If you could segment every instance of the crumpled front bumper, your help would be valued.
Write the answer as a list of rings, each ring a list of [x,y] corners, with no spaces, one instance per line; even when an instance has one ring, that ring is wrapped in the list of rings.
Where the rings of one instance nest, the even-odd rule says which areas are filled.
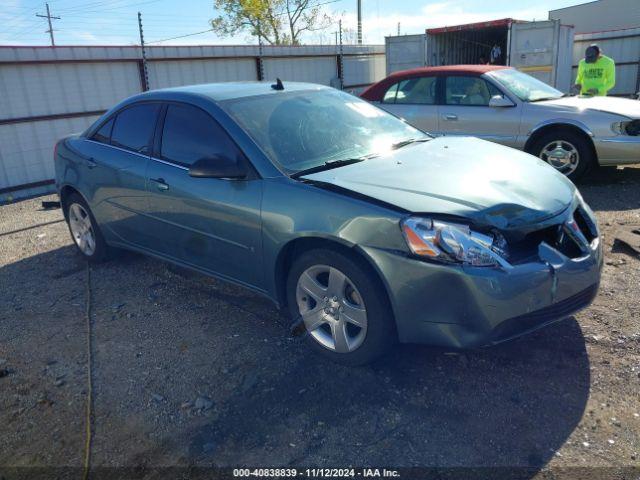
[[[597,293],[603,260],[600,237],[591,242],[588,254],[574,259],[566,257],[544,243],[540,244],[537,261],[513,266],[509,269],[453,266],[429,263],[393,252],[369,248],[365,250],[381,273],[385,282],[395,316],[400,342],[419,343],[457,348],[467,348],[497,343],[523,334],[566,317],[588,305]]]

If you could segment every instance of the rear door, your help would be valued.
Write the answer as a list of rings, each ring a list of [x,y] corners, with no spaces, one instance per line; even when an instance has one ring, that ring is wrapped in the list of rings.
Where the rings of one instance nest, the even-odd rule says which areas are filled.
[[[153,248],[156,252],[173,260],[246,284],[257,286],[261,283],[261,213],[262,181],[254,175],[241,180],[189,177],[189,167],[201,158],[221,154],[244,164],[251,173],[250,166],[237,146],[223,129],[207,112],[193,105],[171,102],[165,108],[162,123],[159,127],[153,154],[148,169],[149,217],[152,221],[151,233],[158,238]]]
[[[516,104],[512,107],[490,107],[489,102],[492,96],[497,95],[504,96],[503,92],[490,82],[479,76],[469,75],[452,75],[444,78],[444,93],[443,104],[440,108],[440,131],[445,135],[464,135],[473,136],[514,147],[518,145],[517,138],[519,130],[521,111],[521,106]]]
[[[92,209],[96,218],[110,238],[139,246],[145,246],[150,240],[147,234],[147,223],[144,215],[147,199],[146,182],[146,171],[153,133],[161,105],[157,103],[145,102],[127,106],[112,116],[88,139],[85,154],[87,158],[88,178],[94,190]]]
[[[385,94],[379,106],[388,111],[402,118],[415,127],[432,134],[438,134],[439,130],[438,124],[437,81],[437,76],[422,76],[400,80],[389,88]]]

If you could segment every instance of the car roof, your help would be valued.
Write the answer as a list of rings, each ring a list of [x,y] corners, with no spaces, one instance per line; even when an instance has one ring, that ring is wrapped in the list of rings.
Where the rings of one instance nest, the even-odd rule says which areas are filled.
[[[422,67],[398,71],[394,72],[382,80],[372,85],[361,94],[362,98],[372,101],[380,100],[389,87],[400,80],[428,75],[441,76],[452,74],[466,74],[478,76],[493,71],[513,68],[508,66],[494,65],[470,64],[472,65],[450,65],[444,66]]]
[[[444,66],[422,67],[399,71],[393,73],[389,76],[400,77],[410,76],[418,74],[436,74],[459,73],[481,74],[496,70],[511,68],[507,66],[497,65],[471,64],[463,64],[459,65],[448,65]]]
[[[165,99],[177,99],[192,95],[203,97],[207,97],[216,102],[254,96],[276,94],[282,90],[276,90],[271,87],[276,81],[249,81],[231,82],[213,83],[193,85],[161,89],[150,91],[136,97],[136,101],[144,98]],[[325,86],[311,83],[282,81],[285,92],[296,91],[329,89]]]

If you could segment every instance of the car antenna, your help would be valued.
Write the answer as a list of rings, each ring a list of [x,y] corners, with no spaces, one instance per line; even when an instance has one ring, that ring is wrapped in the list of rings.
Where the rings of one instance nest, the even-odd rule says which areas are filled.
[[[284,87],[282,82],[280,78],[276,78],[276,83],[271,85],[271,87],[272,89],[280,91],[280,90],[284,90]]]

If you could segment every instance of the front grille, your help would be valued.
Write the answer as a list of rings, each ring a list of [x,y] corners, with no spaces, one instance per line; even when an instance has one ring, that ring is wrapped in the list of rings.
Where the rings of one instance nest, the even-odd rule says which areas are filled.
[[[529,233],[523,239],[509,244],[508,260],[513,265],[534,261],[538,259],[538,248],[543,241],[569,258],[579,258],[589,253],[590,244],[597,238],[597,227],[583,208],[579,205],[574,211],[572,217],[569,221]]]
[[[550,305],[539,310],[506,320],[496,327],[492,333],[492,343],[503,341],[528,332],[541,327],[550,322],[564,318],[589,305],[596,295],[598,290],[598,284],[594,284],[572,296],[557,303]]]

